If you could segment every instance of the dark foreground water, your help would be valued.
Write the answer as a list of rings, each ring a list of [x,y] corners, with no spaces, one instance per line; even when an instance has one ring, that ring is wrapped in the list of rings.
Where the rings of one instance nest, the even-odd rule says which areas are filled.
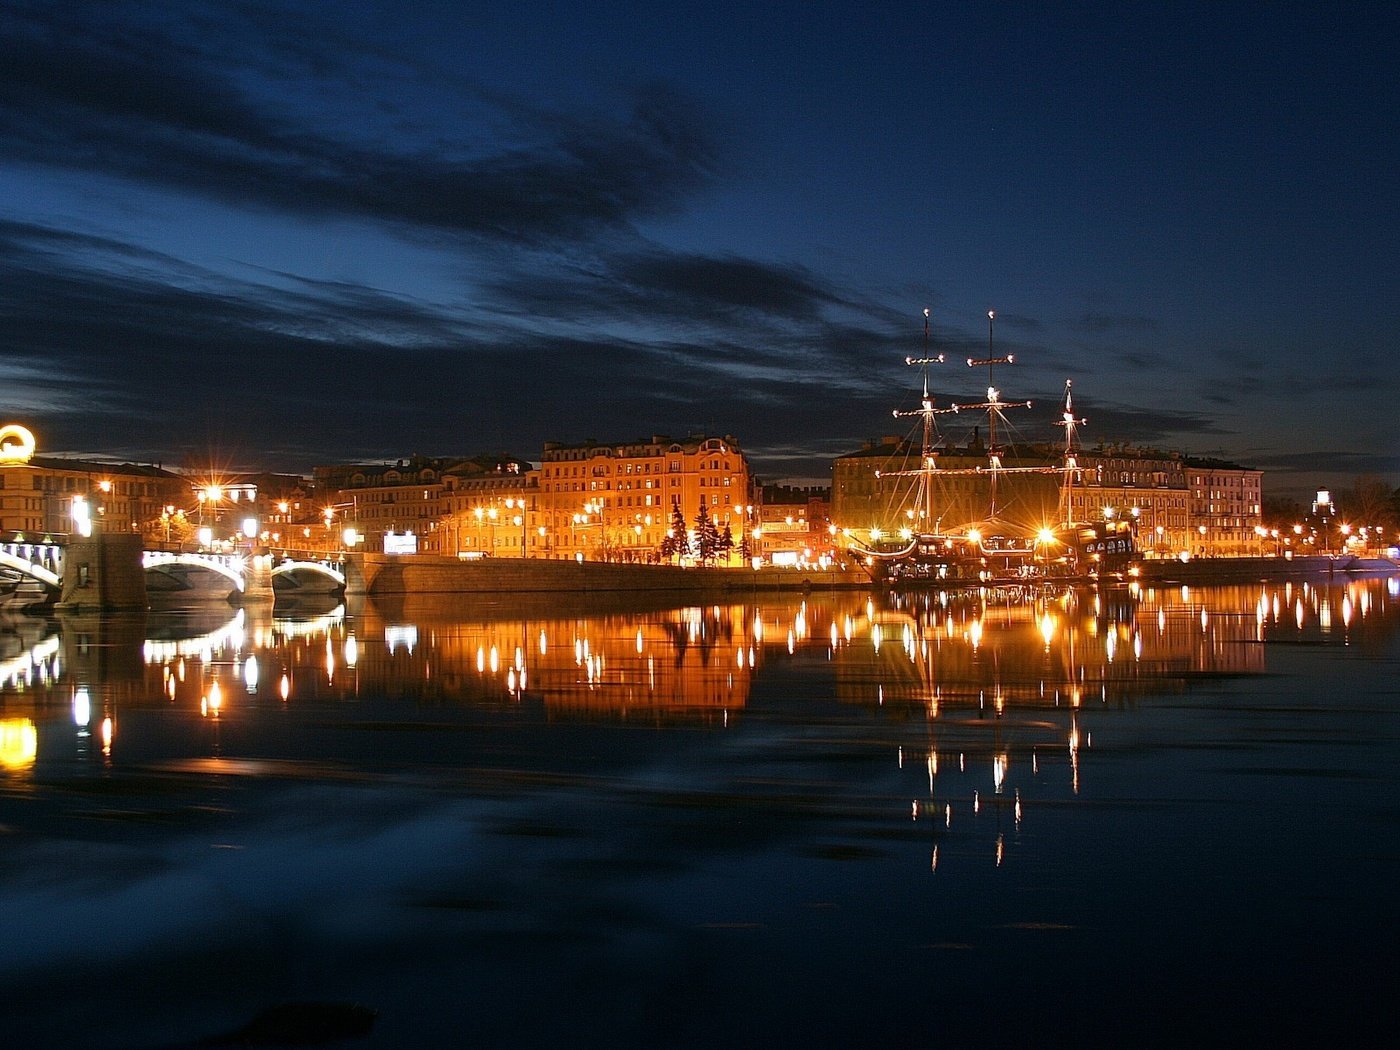
[[[278,1003],[358,1004],[376,1011],[372,1030],[345,1047],[1104,1046],[1339,1045],[1374,1028],[1383,1046],[1394,1036],[1400,968],[1400,584],[1384,582],[935,597],[900,605],[853,594],[641,611],[571,603],[469,602],[235,613],[226,608],[85,621],[0,620],[0,1032],[5,1046],[185,1047],[238,1030]],[[307,1045],[326,1032],[315,1010],[285,1027],[246,1028],[242,1045]]]

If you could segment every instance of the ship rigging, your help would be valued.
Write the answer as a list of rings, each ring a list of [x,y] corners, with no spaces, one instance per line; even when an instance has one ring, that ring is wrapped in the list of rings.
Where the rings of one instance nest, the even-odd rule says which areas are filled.
[[[1073,488],[1081,473],[1077,451],[1077,428],[1086,422],[1073,414],[1072,381],[1066,379],[1062,410],[1056,424],[1064,429],[1064,445],[1057,464],[1010,465],[1002,437],[1010,428],[1006,411],[1032,407],[1032,401],[1008,401],[997,384],[995,368],[1015,364],[1014,355],[997,355],[994,346],[994,311],[988,311],[988,355],[967,358],[967,367],[988,369],[985,399],[975,402],[951,402],[940,408],[929,390],[930,366],[944,363],[944,355],[929,352],[930,310],[924,310],[924,350],[920,357],[907,356],[904,363],[922,369],[922,391],[918,409],[892,411],[895,418],[917,418],[921,441],[917,468],[876,472],[877,479],[889,479],[898,515],[906,523],[891,535],[872,527],[868,544],[853,538],[849,544],[877,583],[909,585],[1087,577],[1126,570],[1135,553],[1131,522],[1076,523],[1073,513]],[[1024,474],[1060,475],[1055,522],[1030,524],[1006,519],[1003,478]],[[945,448],[937,417],[975,412],[985,416],[988,437],[984,463],[963,467],[942,467],[938,457]],[[942,480],[962,477],[986,480],[986,511],[944,529],[952,501],[935,506],[935,494]]]

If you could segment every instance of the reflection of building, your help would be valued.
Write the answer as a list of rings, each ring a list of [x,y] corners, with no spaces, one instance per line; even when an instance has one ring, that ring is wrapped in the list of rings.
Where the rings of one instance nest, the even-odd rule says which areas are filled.
[[[433,621],[411,627],[382,621],[370,610],[358,621],[359,641],[355,673],[364,684],[390,680],[432,686],[437,695],[494,702],[539,699],[549,714],[652,719],[720,715],[744,709],[755,662],[744,606],[705,606],[621,615],[524,617],[518,620]]]
[[[1187,689],[1195,676],[1263,673],[1272,639],[1344,644],[1381,657],[1395,637],[1400,591],[1392,579],[1321,586],[1288,583],[1199,588],[1082,589],[908,594],[882,606],[865,596],[838,594],[639,612],[589,613],[587,602],[561,611],[556,598],[539,613],[464,621],[455,602],[425,606],[425,619],[393,619],[372,603],[348,618],[341,606],[304,619],[280,619],[267,607],[233,610],[223,606],[167,616],[0,621],[0,708],[11,722],[15,762],[25,767],[68,734],[95,759],[151,758],[149,745],[124,750],[122,712],[137,708],[169,708],[208,719],[239,718],[240,752],[255,755],[260,733],[283,753],[288,705],[322,729],[334,722],[325,706],[363,695],[379,704],[406,702],[403,725],[424,714],[413,705],[432,700],[431,724],[471,707],[501,712],[514,723],[545,717],[699,721],[718,728],[748,706],[753,682],[770,665],[806,660],[800,690],[785,695],[783,719],[801,725],[804,703],[827,695],[895,717],[928,722],[930,751],[957,765],[961,755],[1075,763],[1086,718],[1140,697]],[[163,723],[159,737],[189,731],[173,745],[180,755],[218,753],[217,736],[200,737],[197,719]]]
[[[750,474],[746,458],[732,438],[695,438],[679,441],[657,435],[648,440],[604,445],[591,442],[580,445],[547,444],[541,457],[539,502],[542,551],[550,557],[627,561],[655,560],[677,508],[691,529],[702,505],[720,533],[729,528],[736,556],[742,532],[747,525],[750,505]]]

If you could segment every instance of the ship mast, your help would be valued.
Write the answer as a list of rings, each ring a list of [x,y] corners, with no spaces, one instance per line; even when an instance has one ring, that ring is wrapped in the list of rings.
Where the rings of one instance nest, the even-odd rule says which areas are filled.
[[[934,416],[956,411],[954,408],[936,409],[929,391],[929,364],[943,364],[943,354],[929,355],[930,309],[924,308],[924,348],[922,357],[907,356],[905,364],[922,367],[922,395],[919,408],[906,411],[895,409],[892,414],[894,418],[920,417],[922,421],[922,434],[919,471],[915,472],[905,471],[889,472],[888,476],[905,476],[916,473],[919,477],[917,499],[919,520],[917,531],[923,531],[928,520],[932,518],[932,489],[931,476],[936,469],[936,445],[938,434]]]
[[[989,440],[988,453],[990,477],[989,520],[995,520],[997,516],[997,497],[998,475],[1003,471],[1002,450],[997,443],[996,421],[1004,409],[1014,407],[1031,407],[1032,402],[1005,402],[1001,400],[1001,393],[994,385],[993,369],[996,364],[1014,364],[1014,355],[996,356],[993,349],[993,335],[994,311],[988,310],[989,330],[988,357],[980,359],[967,358],[968,367],[986,366],[988,370],[987,399],[981,403],[955,405],[956,410],[970,409],[987,411],[989,427]]]
[[[1072,491],[1075,477],[1079,472],[1076,454],[1076,427],[1086,423],[1085,418],[1075,418],[1072,402],[1072,380],[1066,378],[1062,417],[1054,424],[1065,428],[1064,462],[1063,467],[1064,475],[1061,490],[1061,510],[1064,523],[1067,527],[1072,524]]]

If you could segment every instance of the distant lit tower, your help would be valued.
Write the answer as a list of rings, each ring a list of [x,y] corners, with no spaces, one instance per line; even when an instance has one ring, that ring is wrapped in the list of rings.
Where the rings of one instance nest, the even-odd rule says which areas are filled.
[[[1330,553],[1330,521],[1335,515],[1335,508],[1329,489],[1319,488],[1312,506],[1312,512],[1315,518],[1320,519],[1324,550]]]

